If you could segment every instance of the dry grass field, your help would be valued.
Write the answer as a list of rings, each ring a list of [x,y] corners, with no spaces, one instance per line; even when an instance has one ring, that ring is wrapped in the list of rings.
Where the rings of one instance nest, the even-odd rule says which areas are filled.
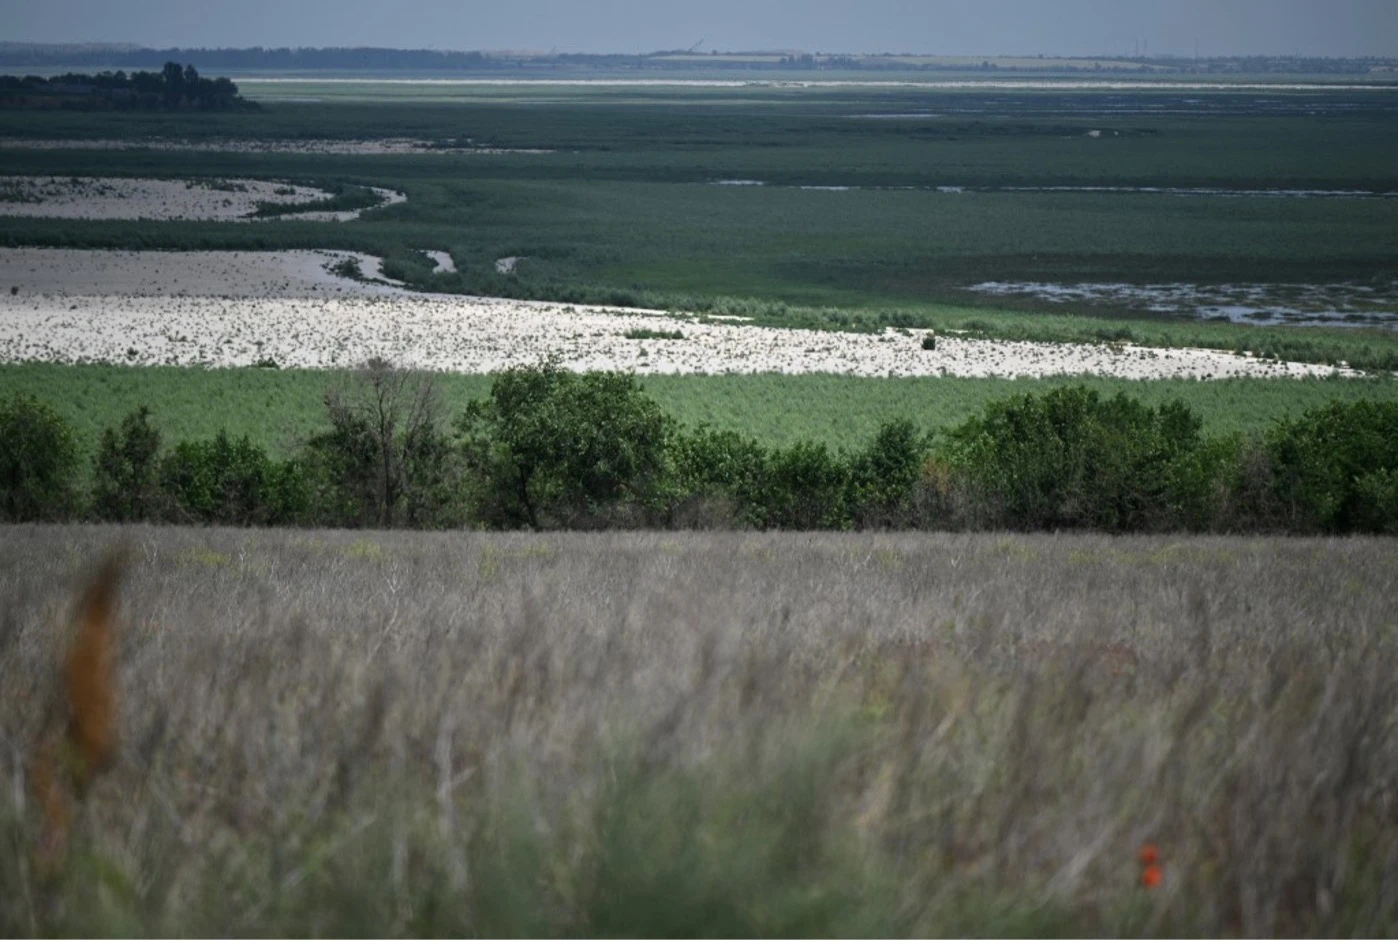
[[[909,935],[1396,936],[1396,544],[1394,539],[1189,539],[1043,535],[413,534],[30,526],[0,528],[0,935],[523,935]],[[75,804],[65,851],[37,856],[45,815],[31,792],[33,753],[79,594],[107,550],[121,540],[129,550],[116,618],[118,759]]]

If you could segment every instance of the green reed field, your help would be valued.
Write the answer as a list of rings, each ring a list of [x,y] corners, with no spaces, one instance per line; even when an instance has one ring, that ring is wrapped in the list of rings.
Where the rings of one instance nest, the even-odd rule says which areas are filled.
[[[25,363],[0,366],[0,400],[21,392],[51,404],[67,419],[90,448],[105,427],[116,427],[124,415],[144,403],[152,408],[155,421],[170,442],[210,438],[221,428],[236,436],[246,435],[275,454],[283,454],[326,422],[323,394],[343,376],[340,372],[310,370],[204,369]],[[639,379],[646,392],[683,425],[706,424],[747,434],[775,447],[805,439],[853,449],[865,443],[884,422],[903,417],[930,431],[960,424],[992,401],[1063,385],[1066,379],[865,378],[833,375],[731,375],[723,376],[646,376]],[[1121,391],[1152,406],[1179,398],[1201,415],[1208,433],[1261,430],[1279,419],[1334,400],[1396,400],[1397,392],[1393,379],[1288,379],[1135,381],[1088,377],[1074,379],[1107,396]],[[487,375],[435,375],[450,415],[457,415],[468,401],[488,395],[492,378]]]
[[[391,259],[391,273],[429,290],[635,304],[755,315],[767,323],[863,328],[892,323],[1057,340],[1108,338],[1241,349],[1394,370],[1395,333],[1375,330],[1279,329],[1182,322],[1130,302],[1096,305],[989,299],[967,290],[981,281],[1238,284],[1355,282],[1393,297],[1396,205],[1392,197],[1298,199],[1069,192],[938,192],[935,188],[1108,186],[1357,190],[1391,195],[1397,189],[1394,90],[1200,91],[1161,86],[1121,92],[832,88],[547,87],[249,82],[251,96],[268,96],[259,112],[223,115],[0,113],[0,138],[350,138],[394,136],[551,151],[545,154],[310,155],[141,151],[6,151],[7,173],[268,177],[398,188],[409,201],[345,225],[49,221],[0,218],[0,245],[208,248],[334,247],[374,252]],[[448,249],[461,272],[433,277],[421,249]],[[495,273],[496,258],[525,257],[512,277]],[[717,186],[716,180],[761,180],[768,186]],[[842,191],[802,190],[801,186],[867,188]]]
[[[9,936],[228,936],[965,937],[1396,936],[1396,547],[1393,539],[1180,539],[1002,535],[466,535],[7,525],[0,535],[0,889],[0,933]],[[46,816],[23,787],[74,597],[114,542],[131,550],[116,609],[118,759],[76,806],[62,851],[35,859]],[[1146,876],[1138,857],[1151,844],[1161,873]]]

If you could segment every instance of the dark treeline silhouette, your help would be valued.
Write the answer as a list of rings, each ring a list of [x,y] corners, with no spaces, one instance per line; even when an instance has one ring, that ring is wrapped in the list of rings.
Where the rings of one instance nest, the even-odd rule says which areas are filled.
[[[826,69],[889,71],[967,71],[967,62],[882,55],[809,54],[800,52],[727,54],[671,50],[642,54],[533,54],[368,47],[163,49],[102,45],[11,44],[0,44],[0,68],[72,67],[77,66],[130,69],[158,68],[172,60],[195,62],[205,69],[293,71],[545,72],[553,70],[673,70],[770,71]],[[1144,57],[1102,57],[1102,71],[1136,70],[1158,73],[1258,74],[1262,73],[1361,74],[1395,71],[1395,59],[1267,56],[1197,58],[1164,56]],[[1014,71],[1087,71],[1052,56],[1030,63],[1019,61]],[[996,69],[994,57],[973,68]]]
[[[111,71],[94,74],[69,73],[47,78],[35,76],[0,76],[0,108],[171,109],[220,109],[254,107],[239,96],[237,85],[226,77],[208,78],[201,76],[193,64],[181,66],[177,61],[166,61],[159,72],[139,71],[135,72]]]
[[[1179,401],[1153,408],[1122,394],[1107,399],[1080,385],[998,401],[954,429],[932,436],[905,420],[889,420],[870,441],[851,452],[804,440],[774,449],[733,431],[681,428],[628,374],[570,373],[551,362],[501,373],[487,398],[473,402],[456,418],[448,416],[432,375],[408,373],[376,360],[325,393],[326,425],[280,461],[249,440],[225,435],[165,447],[155,417],[143,406],[103,433],[94,453],[86,456],[70,425],[47,404],[21,395],[0,403],[0,521],[83,519],[312,527],[555,529],[656,528],[1027,530],[1088,530],[1117,532],[1396,533],[1396,404],[1392,401],[1337,402],[1249,435],[1206,436],[1200,418]],[[85,489],[80,469],[89,463],[94,477]]]

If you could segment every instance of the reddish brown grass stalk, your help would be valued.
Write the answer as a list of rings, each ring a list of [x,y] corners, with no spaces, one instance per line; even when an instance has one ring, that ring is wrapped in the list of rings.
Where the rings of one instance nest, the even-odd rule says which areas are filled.
[[[30,784],[40,820],[36,858],[42,871],[48,873],[60,866],[65,858],[73,801],[70,793],[81,798],[97,775],[111,766],[116,754],[118,738],[114,630],[115,598],[122,565],[121,553],[111,553],[81,597],[75,621],[78,630],[62,662],[62,693],[57,693],[30,758]]]

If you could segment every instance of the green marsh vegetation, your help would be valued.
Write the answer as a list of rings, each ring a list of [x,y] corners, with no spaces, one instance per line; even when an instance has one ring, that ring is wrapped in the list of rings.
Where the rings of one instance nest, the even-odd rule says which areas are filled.
[[[1148,303],[1061,304],[984,298],[967,288],[984,281],[1155,284],[1361,284],[1393,296],[1395,197],[1215,197],[1146,193],[995,191],[938,192],[935,188],[1096,187],[1346,190],[1395,193],[1394,97],[1373,91],[1251,92],[1141,90],[1121,92],[816,89],[530,89],[463,86],[437,90],[433,101],[348,100],[305,103],[270,102],[257,115],[66,115],[0,116],[0,137],[250,139],[361,138],[363,133],[552,153],[428,153],[364,155],[123,151],[6,151],[11,173],[252,176],[303,180],[332,188],[392,187],[409,199],[342,226],[269,221],[256,226],[0,219],[0,243],[141,248],[345,248],[386,256],[386,273],[423,289],[746,315],[762,323],[861,330],[893,325],[1041,340],[1111,340],[1249,350],[1274,356],[1395,370],[1395,333],[1372,329],[1280,328],[1202,322],[1148,311]],[[460,272],[433,274],[417,250],[427,247],[451,251]],[[526,257],[511,275],[495,272],[496,258]],[[758,180],[766,186],[716,186],[718,180]],[[845,191],[802,191],[801,186],[854,187]]]
[[[117,606],[119,754],[72,819],[65,860],[39,873],[32,858],[39,814],[21,789],[0,794],[0,931],[9,936],[440,936],[1315,936],[1392,938],[1396,933],[1395,542],[1391,539],[1201,539],[1047,535],[442,535],[90,526],[1,526],[0,531],[0,734],[0,779],[23,786],[29,737],[41,724],[62,618],[93,564],[119,538],[133,550]],[[1158,848],[1161,885],[1144,888],[1138,856],[1145,843]]]
[[[261,368],[212,369],[25,363],[0,365],[0,400],[22,393],[45,401],[61,412],[89,450],[96,445],[100,433],[143,404],[151,406],[169,440],[211,438],[221,427],[235,437],[246,436],[275,456],[287,456],[298,441],[324,427],[323,391],[349,376],[349,372]],[[953,426],[981,411],[988,402],[1022,393],[1044,393],[1069,379],[866,378],[836,375],[639,375],[641,387],[684,427],[703,423],[754,437],[767,446],[782,446],[803,438],[835,449],[856,447],[890,419],[907,418],[926,430]],[[1208,434],[1254,431],[1332,401],[1396,400],[1395,381],[1383,378],[1184,380],[1136,381],[1084,376],[1072,380],[1106,396],[1120,392],[1153,406],[1179,398],[1200,415]],[[456,415],[468,402],[489,393],[491,376],[440,374],[434,380],[450,414]]]

